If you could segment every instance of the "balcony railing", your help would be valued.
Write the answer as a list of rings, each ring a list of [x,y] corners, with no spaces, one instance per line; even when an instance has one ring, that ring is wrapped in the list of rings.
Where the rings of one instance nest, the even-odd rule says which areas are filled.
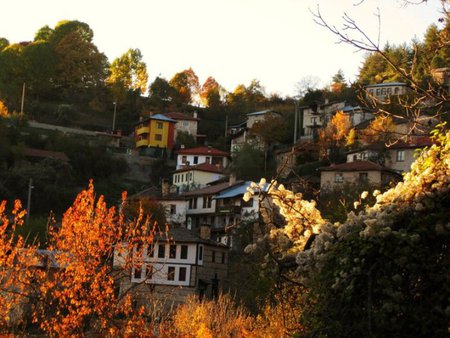
[[[148,134],[150,132],[150,128],[148,127],[142,127],[137,129],[136,130],[136,135]]]
[[[149,143],[147,139],[144,139],[136,141],[136,147],[141,147],[148,146]]]
[[[219,212],[217,213],[230,214],[240,214],[242,208],[239,206],[229,205],[231,206],[219,206],[217,211]]]

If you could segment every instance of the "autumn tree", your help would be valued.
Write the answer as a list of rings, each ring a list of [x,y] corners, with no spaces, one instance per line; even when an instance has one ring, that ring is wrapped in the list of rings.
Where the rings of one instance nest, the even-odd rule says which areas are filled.
[[[345,146],[347,142],[347,137],[351,129],[351,123],[349,115],[341,111],[337,111],[332,117],[325,127],[320,131],[319,136],[319,141],[321,149],[322,154],[327,157],[330,161],[334,162],[339,159],[339,150]]]
[[[221,93],[222,89],[218,83],[214,78],[210,76],[206,80],[202,86],[200,92],[200,97],[204,105],[211,108],[218,107],[221,103]]]
[[[118,58],[113,61],[110,66],[110,74],[107,80],[107,82],[111,87],[117,100],[122,100],[128,91],[133,90],[140,92],[142,94],[146,91],[147,87],[148,76],[146,66],[142,59],[142,52],[138,49],[130,49]]]
[[[347,85],[346,83],[344,74],[342,70],[340,68],[337,73],[332,77],[331,91],[337,93],[341,92]]]
[[[200,87],[198,78],[194,71],[190,68],[175,74],[169,82],[170,86],[176,90],[178,94],[175,99],[179,104],[184,105],[192,103],[196,100],[199,93]]]

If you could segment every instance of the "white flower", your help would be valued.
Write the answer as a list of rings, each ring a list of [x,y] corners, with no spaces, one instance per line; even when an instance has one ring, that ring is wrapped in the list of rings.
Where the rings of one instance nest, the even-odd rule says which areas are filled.
[[[361,198],[361,199],[365,199],[368,195],[368,191],[364,191],[363,193],[362,191]]]
[[[357,209],[361,204],[361,202],[357,201],[355,201],[354,204],[354,209]]]
[[[248,202],[252,196],[253,195],[249,192],[246,192],[243,197],[243,200],[246,202]]]
[[[375,197],[381,194],[381,191],[379,190],[374,190],[373,195]]]

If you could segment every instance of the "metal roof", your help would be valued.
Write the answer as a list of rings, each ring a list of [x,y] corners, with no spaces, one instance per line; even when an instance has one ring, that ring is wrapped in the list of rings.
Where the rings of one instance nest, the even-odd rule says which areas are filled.
[[[251,187],[250,186],[252,182],[250,181],[245,181],[240,185],[232,187],[221,192],[214,197],[214,199],[222,199],[235,197],[240,195],[244,195],[247,191],[247,187]],[[267,190],[269,184],[267,182],[264,187],[264,190]]]

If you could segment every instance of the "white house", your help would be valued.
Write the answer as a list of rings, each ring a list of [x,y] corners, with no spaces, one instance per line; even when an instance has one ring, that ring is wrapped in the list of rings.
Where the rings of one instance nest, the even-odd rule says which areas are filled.
[[[195,165],[188,165],[174,171],[173,176],[172,182],[175,187],[177,187],[178,192],[181,192],[204,187],[208,184],[215,181],[225,177],[222,166],[205,163]]]
[[[186,166],[193,166],[204,163],[209,164],[216,165],[222,168],[226,168],[228,164],[228,159],[229,153],[221,150],[216,149],[212,147],[203,146],[201,147],[189,148],[181,149],[176,152],[177,156],[177,162],[176,169],[182,168]]]
[[[131,270],[131,275],[123,276],[118,282],[121,292],[133,289],[137,305],[147,305],[149,299],[156,297],[161,297],[163,301],[177,303],[183,302],[188,295],[196,294],[210,298],[218,295],[227,276],[228,250],[226,246],[209,239],[208,230],[202,233],[203,238],[184,228],[172,228],[165,237],[156,236],[155,241],[143,247],[134,249],[133,253],[134,265]],[[113,265],[118,268],[123,265],[124,260],[121,254],[116,250],[114,254],[114,260]]]
[[[386,99],[393,95],[401,95],[405,94],[409,91],[409,87],[406,83],[398,82],[386,82],[388,83],[372,84],[365,86],[366,94],[366,98],[371,99],[375,99],[379,101],[386,101]]]

